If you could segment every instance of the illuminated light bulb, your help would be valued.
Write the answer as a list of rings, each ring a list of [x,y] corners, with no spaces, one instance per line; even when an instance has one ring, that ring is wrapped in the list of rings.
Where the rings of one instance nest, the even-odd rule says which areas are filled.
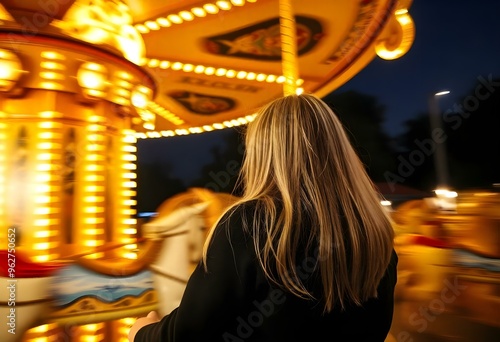
[[[181,70],[183,66],[183,63],[179,62],[176,62],[172,64],[171,68],[174,70]]]
[[[195,73],[199,74],[204,72],[205,68],[203,65],[197,65],[194,70]]]
[[[166,69],[170,67],[170,62],[168,61],[164,60],[160,62],[159,67],[162,69]]]
[[[267,76],[268,75],[264,74],[260,73],[262,74],[258,74],[256,78],[257,81],[261,82],[266,80]]]
[[[42,58],[51,59],[61,60],[65,60],[66,58],[65,56],[57,52],[51,51],[44,51],[40,54]]]
[[[152,91],[150,88],[140,85],[138,85],[132,90],[131,95],[131,102],[134,107],[142,109],[146,108],[152,97]]]
[[[65,70],[66,68],[67,67],[63,64],[55,62],[52,62],[42,61],[40,64],[41,67],[45,69],[54,70]]]
[[[208,75],[213,75],[216,71],[217,70],[213,67],[207,67],[205,70],[205,74]]]
[[[241,79],[245,78],[247,74],[247,72],[243,71],[239,71],[236,76],[236,78]]]
[[[181,11],[180,13],[179,11],[179,16],[186,21],[192,21],[194,19],[194,15],[190,12],[186,11]]]
[[[279,76],[278,78],[277,76],[276,82],[279,83],[284,83],[286,79],[286,77],[284,76]]]
[[[236,71],[234,70],[229,70],[227,71],[225,76],[229,78],[234,78],[236,75]]]
[[[252,72],[250,72],[246,75],[246,79],[249,80],[255,80],[257,76],[256,73]]]
[[[270,83],[275,82],[276,78],[276,76],[274,75],[269,75],[266,77],[266,81]]]
[[[180,24],[184,21],[183,20],[180,16],[175,14],[170,14],[172,15],[168,15],[167,18],[169,21],[175,24]]]
[[[137,30],[139,32],[143,34],[149,33],[150,32],[149,28],[142,24],[139,24],[135,25],[135,27]]]
[[[190,72],[194,70],[194,65],[190,64],[184,64],[182,68],[183,71],[186,72]]]
[[[161,62],[157,59],[150,59],[148,63],[148,67],[149,67],[153,68],[158,66],[160,63]]]
[[[197,7],[195,7],[191,9],[191,11],[195,16],[200,17],[204,17],[208,14],[207,13],[203,8]]]
[[[168,19],[163,17],[160,17],[156,19],[156,22],[162,27],[170,27],[172,24]]]
[[[23,71],[22,69],[22,65],[17,55],[9,51],[4,49],[0,49],[0,91],[8,91],[12,89],[17,81],[19,80]]]
[[[39,74],[41,78],[45,78],[47,80],[64,80],[64,75],[57,72],[49,71],[43,71]]]
[[[203,7],[207,13],[213,14],[217,14],[219,12],[219,8],[213,4],[210,3],[208,4],[203,5]]]
[[[218,68],[215,73],[216,76],[223,76],[226,74],[227,70],[224,68]]]
[[[243,6],[245,2],[245,0],[231,0],[231,3],[235,6]],[[251,2],[253,1],[248,1]]]
[[[228,1],[224,1],[220,0],[222,1],[217,1],[216,4],[220,9],[225,10],[230,10],[232,7],[231,3]]]
[[[90,62],[84,62],[80,67],[77,74],[77,79],[80,86],[86,90],[92,90],[103,91],[107,88],[108,84],[107,77],[107,69],[102,65],[96,63]]]
[[[151,30],[158,30],[160,29],[160,25],[157,22],[153,21],[146,21],[144,24],[145,26]]]

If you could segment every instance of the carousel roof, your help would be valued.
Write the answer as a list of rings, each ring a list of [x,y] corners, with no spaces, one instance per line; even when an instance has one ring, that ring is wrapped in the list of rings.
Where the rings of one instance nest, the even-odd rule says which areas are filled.
[[[62,0],[51,2],[6,0],[0,7],[0,20],[18,20],[28,12],[38,14],[41,22],[43,15],[50,18],[50,24],[65,34],[89,43],[110,48],[147,71],[152,77],[155,85],[145,109],[156,117],[153,122],[135,127],[145,137],[168,136],[201,132],[247,123],[257,107],[283,94],[286,88],[325,96],[346,82],[360,71],[375,57],[394,59],[406,53],[413,43],[414,27],[408,12],[412,0],[360,0],[352,1],[330,0],[233,0],[229,1],[169,0],[130,0],[126,1],[84,0]]]

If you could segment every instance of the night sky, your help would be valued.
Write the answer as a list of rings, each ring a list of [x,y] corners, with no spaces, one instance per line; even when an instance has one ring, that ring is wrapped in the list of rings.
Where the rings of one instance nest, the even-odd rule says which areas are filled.
[[[437,1],[425,0],[415,0],[409,11],[415,23],[416,31],[415,41],[407,54],[397,60],[386,61],[377,57],[361,72],[335,92],[353,90],[376,97],[386,109],[385,132],[392,136],[403,133],[403,122],[427,111],[427,104],[429,95],[444,89],[451,90],[450,94],[439,99],[440,106],[443,111],[453,106],[474,87],[479,77],[500,77],[500,0],[441,0]],[[173,176],[189,181],[198,177],[202,166],[211,161],[210,151],[213,146],[222,143],[222,136],[229,134],[226,130],[195,135],[183,136],[161,139],[149,139],[138,142],[138,161],[151,163],[160,160],[170,161],[174,165]]]

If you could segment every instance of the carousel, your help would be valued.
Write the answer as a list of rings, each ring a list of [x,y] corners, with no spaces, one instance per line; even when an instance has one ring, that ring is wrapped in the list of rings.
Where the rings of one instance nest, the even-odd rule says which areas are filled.
[[[414,38],[414,27],[409,12],[411,0],[310,1],[302,0],[147,1],[143,0],[3,0],[0,5],[0,204],[1,284],[0,291],[1,341],[127,341],[128,328],[136,318],[154,310],[166,312],[177,305],[193,265],[198,259],[205,232],[217,216],[235,198],[196,188],[163,204],[156,220],[139,227],[136,217],[136,139],[163,138],[207,132],[246,124],[252,120],[256,108],[281,95],[305,92],[325,96],[349,80],[375,58],[398,59],[410,49]]]

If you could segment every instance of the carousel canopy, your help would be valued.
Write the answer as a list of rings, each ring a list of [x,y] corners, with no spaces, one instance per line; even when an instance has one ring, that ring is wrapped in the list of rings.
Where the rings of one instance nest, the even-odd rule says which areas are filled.
[[[130,0],[126,1],[84,0],[23,1],[7,0],[0,7],[0,30],[19,25],[27,32],[42,35],[62,36],[111,51],[142,69],[150,76],[146,83],[152,85],[136,91],[131,100],[147,120],[136,120],[134,128],[143,137],[156,137],[203,132],[243,124],[251,120],[254,109],[284,93],[305,92],[325,96],[346,82],[360,71],[374,58],[395,59],[406,53],[413,42],[414,28],[408,12],[412,0],[359,0],[353,1],[331,0],[233,0],[229,1],[169,0]]]

